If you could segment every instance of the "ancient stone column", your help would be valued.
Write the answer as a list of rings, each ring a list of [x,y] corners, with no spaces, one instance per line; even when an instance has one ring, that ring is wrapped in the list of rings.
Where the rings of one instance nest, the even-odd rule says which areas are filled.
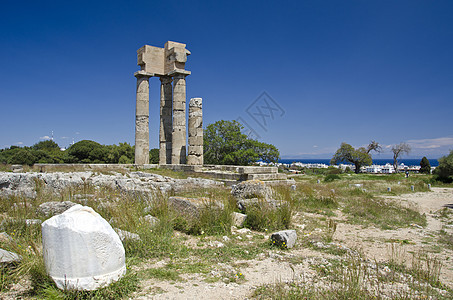
[[[186,162],[186,93],[186,82],[185,78],[188,74],[179,73],[175,73],[173,79],[173,119],[172,142],[172,151],[171,164],[185,164]]]
[[[136,99],[136,117],[135,140],[135,164],[141,165],[149,163],[149,79],[152,75],[143,71],[138,71],[133,75],[137,78]]]
[[[160,106],[160,123],[159,146],[159,164],[171,164],[172,150],[172,88],[171,81],[172,83],[172,78],[168,76],[161,76],[160,79],[161,83]]]
[[[202,98],[192,98],[189,103],[188,135],[188,150],[187,165],[203,165],[203,133],[202,110]]]

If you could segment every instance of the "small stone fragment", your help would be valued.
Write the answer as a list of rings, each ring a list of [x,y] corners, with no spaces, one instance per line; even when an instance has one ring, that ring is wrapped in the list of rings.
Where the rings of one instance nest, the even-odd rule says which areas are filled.
[[[278,246],[288,248],[288,249],[293,247],[297,239],[297,234],[295,230],[284,230],[272,234],[270,238],[272,242]]]
[[[128,240],[134,240],[136,241],[141,240],[140,236],[137,234],[133,233],[123,230],[122,230],[118,228],[114,228],[115,231],[118,235],[121,241]]]
[[[26,219],[25,221],[26,225],[38,225],[42,224],[42,220],[38,219]]]
[[[143,220],[149,223],[149,225],[153,227],[154,226],[155,226],[159,223],[159,219],[151,215],[147,215],[143,217]]]
[[[8,251],[3,249],[0,249],[0,265],[7,264],[11,264],[20,262],[22,258],[17,254],[13,252]]]
[[[0,242],[3,243],[8,243],[12,241],[13,241],[13,240],[10,235],[9,235],[5,232],[1,232],[0,235]]]
[[[233,225],[239,227],[243,227],[244,224],[247,217],[247,215],[241,213],[233,212],[232,217],[233,221]]]

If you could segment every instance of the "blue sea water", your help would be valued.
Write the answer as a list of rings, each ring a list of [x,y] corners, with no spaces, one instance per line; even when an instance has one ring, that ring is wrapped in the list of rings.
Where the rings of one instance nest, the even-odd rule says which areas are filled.
[[[278,161],[281,163],[290,164],[293,162],[299,162],[308,164],[311,163],[317,164],[316,163],[329,165],[330,163],[330,159],[282,159]],[[401,159],[397,161],[399,162],[399,164],[403,163],[404,165],[409,166],[419,166],[420,164],[421,159]],[[373,164],[378,165],[384,165],[388,163],[393,164],[393,159],[373,159]],[[433,168],[438,166],[438,160],[436,159],[429,159],[430,164]]]

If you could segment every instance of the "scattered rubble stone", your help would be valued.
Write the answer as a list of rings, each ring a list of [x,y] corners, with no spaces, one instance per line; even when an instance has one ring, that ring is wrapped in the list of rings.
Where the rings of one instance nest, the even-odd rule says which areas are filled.
[[[247,215],[241,213],[233,212],[232,217],[233,221],[233,225],[239,227],[243,227],[244,224],[247,217]]]
[[[288,248],[288,249],[293,247],[297,239],[297,234],[295,230],[283,230],[285,231],[280,231],[272,234],[270,238],[272,242],[281,247],[283,247]]]
[[[273,192],[272,188],[266,185],[263,181],[254,180],[252,181],[245,181],[233,186],[231,193],[235,198],[239,200],[248,199],[258,198],[263,199],[271,199]]]
[[[148,224],[149,222],[149,225],[153,227],[154,226],[156,226],[159,222],[160,220],[158,218],[151,215],[147,215],[143,217],[143,221],[144,219]]]
[[[115,231],[118,235],[121,241],[128,240],[141,240],[140,236],[138,234],[129,232],[124,230],[122,230],[118,228],[114,228]]]
[[[2,249],[0,249],[0,265],[17,263],[20,262],[22,258],[17,254],[13,252]]]
[[[12,241],[13,241],[13,240],[10,235],[9,235],[5,232],[1,232],[0,235],[0,242],[3,243],[8,243]]]
[[[65,211],[75,205],[76,205],[76,203],[69,201],[57,202],[59,201],[49,201],[51,202],[46,202],[39,205],[37,209],[37,214],[47,217],[51,217],[55,215],[63,213]]]

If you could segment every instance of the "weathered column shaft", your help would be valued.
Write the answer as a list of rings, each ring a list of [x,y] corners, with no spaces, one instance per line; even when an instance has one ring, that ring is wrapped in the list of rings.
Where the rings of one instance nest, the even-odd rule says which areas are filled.
[[[138,72],[135,75],[137,79],[136,98],[136,116],[135,139],[135,164],[143,165],[149,163],[149,77],[152,77]]]
[[[189,108],[188,131],[188,151],[187,164],[192,165],[203,165],[203,133],[202,110],[202,98],[192,98],[189,103]]]
[[[171,83],[172,81],[171,77],[167,76],[161,76],[160,79],[161,83],[160,106],[160,123],[159,146],[159,164],[171,164],[172,156],[172,87]]]
[[[173,84],[173,119],[172,142],[172,151],[171,164],[186,164],[186,85],[185,74],[178,74],[178,73],[174,75]]]

